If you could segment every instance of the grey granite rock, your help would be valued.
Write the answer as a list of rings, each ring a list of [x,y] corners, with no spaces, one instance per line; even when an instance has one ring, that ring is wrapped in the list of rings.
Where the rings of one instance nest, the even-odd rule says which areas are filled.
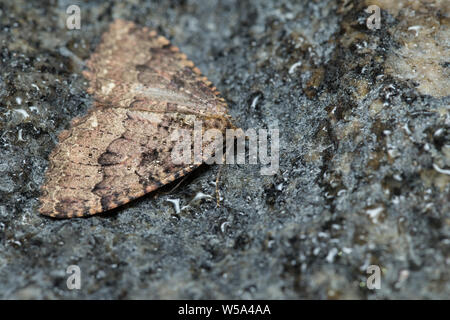
[[[448,298],[450,294],[450,141],[449,91],[450,41],[448,1],[237,1],[132,1],[98,2],[81,5],[81,30],[66,29],[68,1],[21,1],[0,1],[0,298],[40,299],[93,298],[279,299],[292,298],[345,299]],[[280,128],[280,170],[275,176],[261,176],[259,165],[224,165],[221,180],[222,206],[217,209],[213,198],[195,195],[214,195],[214,183],[218,167],[213,165],[197,171],[172,192],[172,185],[112,212],[86,219],[54,220],[37,214],[39,190],[58,131],[68,127],[71,118],[84,114],[93,100],[85,91],[87,84],[81,74],[83,64],[98,43],[101,34],[115,17],[126,19],[154,28],[177,44],[218,88],[228,102],[236,124],[243,128]],[[381,29],[369,30],[365,23],[370,14],[364,11],[371,3],[381,7]],[[368,265],[378,265],[382,270],[380,290],[369,290],[366,286]],[[77,264],[81,270],[81,290],[68,290],[66,268]],[[179,200],[182,210],[177,213],[171,199]]]

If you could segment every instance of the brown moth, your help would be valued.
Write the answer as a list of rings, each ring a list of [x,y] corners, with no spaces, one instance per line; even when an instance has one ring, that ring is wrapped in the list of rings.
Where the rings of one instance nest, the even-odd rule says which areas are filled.
[[[130,22],[116,19],[102,37],[102,41],[87,63],[88,70],[83,75],[91,82],[88,92],[94,96],[93,106],[84,117],[73,119],[70,129],[60,133],[58,144],[49,156],[49,165],[42,191],[40,213],[51,217],[66,218],[87,216],[115,208],[173,181],[194,170],[199,164],[177,164],[172,161],[171,153],[175,142],[170,139],[172,133],[179,129],[194,131],[194,121],[202,121],[203,130],[217,129],[224,133],[227,128],[233,128],[225,101],[217,90],[191,61],[165,38],[145,27],[141,28]]]

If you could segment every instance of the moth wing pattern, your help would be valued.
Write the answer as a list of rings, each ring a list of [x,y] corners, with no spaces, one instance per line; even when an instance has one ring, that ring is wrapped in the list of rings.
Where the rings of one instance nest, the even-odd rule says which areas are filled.
[[[89,93],[94,94],[97,102],[117,107],[129,108],[131,106],[146,105],[146,110],[152,109],[161,112],[166,110],[193,113],[218,117],[229,117],[226,103],[217,90],[207,78],[203,76],[198,68],[177,47],[170,44],[169,40],[146,27],[140,28],[133,23],[118,19],[114,22],[102,37],[102,41],[87,63],[89,71],[84,72],[85,77],[90,80]]]
[[[179,128],[193,133],[195,120],[202,121],[203,130],[214,129],[224,132],[226,128],[232,126],[225,101],[220,97],[216,89],[185,56],[165,38],[146,28],[137,27],[134,23],[117,19],[102,37],[102,41],[87,63],[89,70],[83,73],[90,82],[88,92],[94,95],[93,108],[83,117],[74,119],[69,129],[59,134],[59,142],[49,156],[50,163],[42,190],[40,213],[58,218],[84,217],[115,208],[171,182],[195,169],[199,164],[175,164],[172,158],[174,143],[172,136]],[[203,156],[202,161],[206,161],[208,156]],[[219,142],[209,142],[215,145]]]

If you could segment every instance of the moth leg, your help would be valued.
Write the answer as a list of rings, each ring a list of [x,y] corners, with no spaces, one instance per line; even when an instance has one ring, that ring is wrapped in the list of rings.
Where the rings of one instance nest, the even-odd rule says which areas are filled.
[[[165,194],[164,195],[173,193],[189,176],[184,176],[171,190],[163,193],[161,194]]]
[[[217,207],[220,207],[220,194],[219,183],[222,170],[223,166],[224,166],[225,162],[226,153],[224,153],[222,157],[222,162],[223,163],[219,164],[219,168],[217,173],[216,176],[215,187],[216,201]]]

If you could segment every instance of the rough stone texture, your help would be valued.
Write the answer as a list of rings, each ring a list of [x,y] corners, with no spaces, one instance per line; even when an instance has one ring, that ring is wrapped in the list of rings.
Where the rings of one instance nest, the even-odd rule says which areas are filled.
[[[450,216],[449,15],[448,1],[298,1],[173,1],[145,4],[139,1],[81,4],[82,31],[65,29],[66,10],[72,1],[29,2],[24,0],[0,2],[0,298],[275,298],[356,298],[360,299],[399,298],[448,298],[450,294]],[[82,71],[84,61],[90,56],[111,20],[120,17],[157,30],[183,50],[218,88],[227,101],[237,126],[244,128],[280,128],[280,172],[274,176],[261,176],[259,165],[226,165],[221,178],[222,207],[216,208],[213,198],[217,166],[206,167],[196,172],[173,192],[171,187],[127,205],[123,209],[86,219],[58,221],[37,214],[39,190],[57,134],[68,127],[72,117],[83,115],[92,103]],[[371,3],[382,7],[382,29],[369,31],[364,23],[369,15],[363,10]],[[365,286],[367,265],[378,264],[383,271],[380,290],[368,290]],[[72,264],[81,266],[82,290],[67,290],[65,269]],[[176,211],[177,200],[183,210]]]

